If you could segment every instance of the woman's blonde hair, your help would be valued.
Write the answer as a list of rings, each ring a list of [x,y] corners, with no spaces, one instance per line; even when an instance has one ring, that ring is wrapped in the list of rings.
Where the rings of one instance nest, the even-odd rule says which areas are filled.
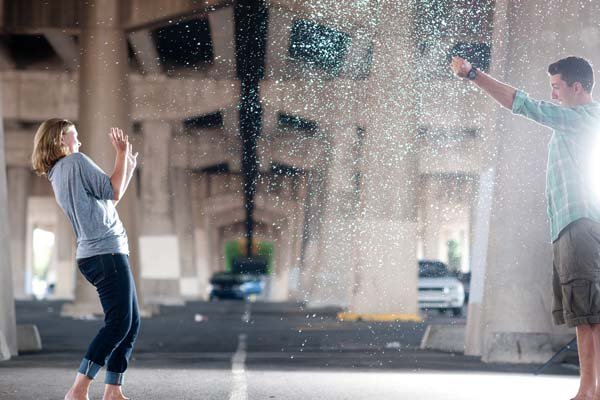
[[[47,174],[57,161],[69,154],[68,148],[61,144],[61,137],[71,127],[75,125],[67,119],[55,118],[44,121],[38,128],[34,138],[34,146],[31,161],[33,169],[39,176]]]

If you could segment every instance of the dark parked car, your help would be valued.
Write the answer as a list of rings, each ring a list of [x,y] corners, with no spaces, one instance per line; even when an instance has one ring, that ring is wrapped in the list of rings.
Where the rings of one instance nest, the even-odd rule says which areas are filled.
[[[209,295],[209,300],[212,301],[222,299],[245,300],[250,301],[255,300],[257,296],[261,294],[264,289],[264,282],[260,275],[248,274],[236,274],[220,272],[214,274],[210,280],[211,285]]]

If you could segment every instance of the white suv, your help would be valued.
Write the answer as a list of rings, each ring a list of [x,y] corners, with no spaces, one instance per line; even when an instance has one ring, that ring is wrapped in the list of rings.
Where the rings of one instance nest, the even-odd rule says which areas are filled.
[[[433,309],[438,309],[441,311],[451,310],[454,316],[462,315],[462,310],[465,300],[464,286],[458,279],[450,274],[446,265],[442,261],[426,260],[421,260],[418,264],[419,268],[418,291],[418,302],[420,308]]]

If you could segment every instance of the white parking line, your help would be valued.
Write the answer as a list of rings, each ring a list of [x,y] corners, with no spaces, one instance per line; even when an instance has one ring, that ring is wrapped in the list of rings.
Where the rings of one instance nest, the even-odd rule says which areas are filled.
[[[232,391],[229,400],[248,400],[245,366],[246,354],[246,346],[247,335],[243,333],[238,336],[238,346],[236,352],[232,358],[232,368],[233,380]],[[250,321],[250,304],[246,303],[245,311],[241,318],[242,322],[247,323]]]
[[[238,347],[236,352],[232,358],[232,364],[233,382],[232,391],[229,400],[247,400],[247,388],[245,368],[246,352],[246,334],[240,334],[238,338]]]

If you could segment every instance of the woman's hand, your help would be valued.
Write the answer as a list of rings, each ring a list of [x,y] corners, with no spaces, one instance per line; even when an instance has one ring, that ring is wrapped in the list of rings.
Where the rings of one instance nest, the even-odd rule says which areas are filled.
[[[454,56],[453,58],[452,56],[451,68],[456,75],[462,78],[466,77],[468,73],[472,68],[472,65],[466,60],[458,56]]]
[[[132,171],[136,168],[137,164],[138,151],[134,155],[132,148],[132,144],[128,143],[127,159],[128,163],[127,162],[128,169]]]
[[[137,153],[134,155],[132,151],[132,145],[129,141],[128,136],[123,134],[122,130],[118,128],[111,128],[109,135],[111,142],[117,153],[115,163],[114,171],[110,178],[114,193],[114,197],[115,205],[119,202],[125,192],[132,177],[135,168],[137,164]]]
[[[118,128],[111,128],[109,135],[112,144],[118,154],[127,154],[127,153],[131,146],[128,141],[128,135],[124,135],[122,130]]]

